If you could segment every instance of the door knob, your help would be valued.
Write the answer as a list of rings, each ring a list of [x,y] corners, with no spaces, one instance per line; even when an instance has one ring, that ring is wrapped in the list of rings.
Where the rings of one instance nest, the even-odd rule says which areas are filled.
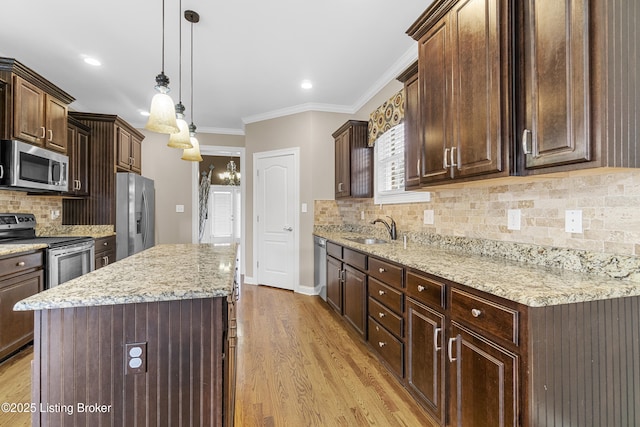
[[[284,226],[283,229],[285,231],[293,231],[293,227],[289,226]]]

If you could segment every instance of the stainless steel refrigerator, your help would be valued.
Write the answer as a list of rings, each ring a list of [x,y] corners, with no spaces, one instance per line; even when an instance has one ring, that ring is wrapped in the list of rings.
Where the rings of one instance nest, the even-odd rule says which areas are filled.
[[[155,245],[155,196],[154,181],[133,173],[116,173],[116,230],[117,248],[116,259],[120,260]]]

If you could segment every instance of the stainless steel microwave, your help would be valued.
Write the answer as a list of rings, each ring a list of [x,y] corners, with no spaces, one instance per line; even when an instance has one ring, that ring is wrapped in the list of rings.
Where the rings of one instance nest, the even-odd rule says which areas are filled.
[[[67,156],[16,140],[1,140],[0,145],[0,188],[28,191],[45,191],[64,192],[68,191],[68,176],[69,160]]]

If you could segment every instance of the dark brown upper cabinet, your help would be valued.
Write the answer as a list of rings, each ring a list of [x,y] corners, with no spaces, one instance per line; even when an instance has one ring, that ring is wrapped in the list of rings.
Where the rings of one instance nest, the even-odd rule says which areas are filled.
[[[373,198],[373,149],[367,145],[368,131],[368,122],[363,121],[349,120],[331,135],[335,140],[335,198]]]
[[[509,77],[511,62],[509,58],[509,41],[511,20],[506,0],[472,0],[459,2],[445,1],[435,1],[406,33],[418,41],[419,123],[422,145],[423,157],[420,169],[420,185],[428,185],[463,180],[508,175],[509,134],[510,130],[509,115],[510,102]]]
[[[0,58],[0,80],[5,82],[2,99],[3,114],[0,118],[1,129],[0,134],[2,139],[15,139],[67,154],[67,126],[68,104],[76,100],[68,94],[16,60],[11,58]]]
[[[68,134],[69,177],[69,190],[66,195],[80,197],[88,196],[89,192],[89,150],[90,128],[84,125],[72,117],[69,117],[67,130]]]
[[[420,187],[421,168],[424,163],[424,156],[420,123],[419,87],[418,72],[418,62],[416,61],[400,75],[397,79],[404,84],[405,96],[405,114],[404,118],[405,136],[405,190],[410,190]]]

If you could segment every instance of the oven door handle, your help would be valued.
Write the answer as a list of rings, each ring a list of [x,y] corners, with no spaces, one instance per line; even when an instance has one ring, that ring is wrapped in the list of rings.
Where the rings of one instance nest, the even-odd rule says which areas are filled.
[[[94,242],[88,242],[69,246],[63,247],[61,248],[49,249],[51,256],[56,257],[63,256],[69,254],[83,252],[89,250],[94,246]]]

